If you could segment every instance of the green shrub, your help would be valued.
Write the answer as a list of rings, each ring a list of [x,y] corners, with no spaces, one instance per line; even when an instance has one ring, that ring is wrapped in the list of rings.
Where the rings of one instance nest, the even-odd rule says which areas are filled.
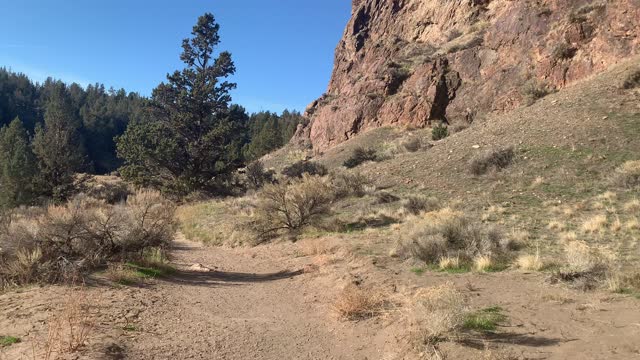
[[[368,161],[376,161],[378,158],[375,149],[365,149],[361,147],[358,147],[353,150],[351,157],[346,160],[343,165],[348,168],[354,168]]]
[[[327,170],[325,166],[321,164],[315,162],[303,160],[295,163],[283,169],[282,174],[290,178],[302,178],[304,174],[315,176],[323,176],[327,175]]]
[[[449,134],[448,127],[442,124],[437,124],[439,125],[434,126],[432,130],[432,138],[435,142],[436,141],[443,139],[449,136]]]
[[[485,174],[491,169],[501,170],[509,166],[515,157],[515,153],[513,147],[509,147],[505,148],[495,149],[474,156],[469,163],[470,172],[474,175],[479,176]]]

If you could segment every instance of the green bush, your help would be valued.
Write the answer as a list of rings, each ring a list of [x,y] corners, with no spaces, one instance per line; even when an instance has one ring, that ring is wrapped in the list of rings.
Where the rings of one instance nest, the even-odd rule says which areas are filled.
[[[440,124],[437,125],[432,128],[432,138],[435,142],[436,141],[446,138],[449,134],[448,127],[444,125]]]

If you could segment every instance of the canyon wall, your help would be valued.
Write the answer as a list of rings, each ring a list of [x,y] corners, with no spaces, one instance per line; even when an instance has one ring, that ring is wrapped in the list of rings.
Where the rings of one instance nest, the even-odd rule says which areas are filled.
[[[472,122],[479,113],[504,112],[532,101],[546,92],[560,89],[576,81],[603,70],[638,51],[640,26],[640,0],[577,1],[559,0],[523,1],[511,0],[353,0],[352,16],[336,49],[334,69],[327,92],[307,107],[306,116],[311,120],[306,127],[300,127],[292,141],[310,146],[319,153],[368,129],[390,125],[426,126],[435,121],[452,124]]]

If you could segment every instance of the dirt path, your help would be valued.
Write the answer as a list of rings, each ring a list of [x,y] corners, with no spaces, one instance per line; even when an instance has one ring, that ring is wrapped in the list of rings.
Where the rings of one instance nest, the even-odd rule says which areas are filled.
[[[145,307],[135,318],[135,326],[141,333],[127,342],[126,353],[130,359],[281,359],[285,358],[308,359],[382,359],[381,344],[374,341],[376,333],[334,320],[327,306],[318,303],[301,268],[302,264],[289,254],[281,254],[282,247],[263,247],[258,251],[243,249],[204,248],[194,243],[178,240],[174,249],[175,262],[182,271],[171,279],[159,283],[153,290],[154,305]],[[187,270],[192,264],[200,264],[213,269],[210,273]]]

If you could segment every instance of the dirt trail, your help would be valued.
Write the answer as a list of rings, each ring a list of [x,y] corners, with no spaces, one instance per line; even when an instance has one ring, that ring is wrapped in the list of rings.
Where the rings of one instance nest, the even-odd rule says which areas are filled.
[[[175,262],[182,271],[167,281],[163,281],[153,288],[154,305],[144,308],[138,316],[135,326],[141,329],[140,338],[127,341],[126,352],[128,359],[279,359],[285,358],[308,359],[382,359],[380,344],[371,341],[376,335],[332,319],[331,311],[317,301],[316,296],[310,291],[299,261],[290,255],[281,253],[282,247],[262,247],[259,252],[245,249],[204,248],[197,244],[180,239],[176,243],[174,251]],[[193,263],[212,268],[212,272],[200,272],[187,270]]]

